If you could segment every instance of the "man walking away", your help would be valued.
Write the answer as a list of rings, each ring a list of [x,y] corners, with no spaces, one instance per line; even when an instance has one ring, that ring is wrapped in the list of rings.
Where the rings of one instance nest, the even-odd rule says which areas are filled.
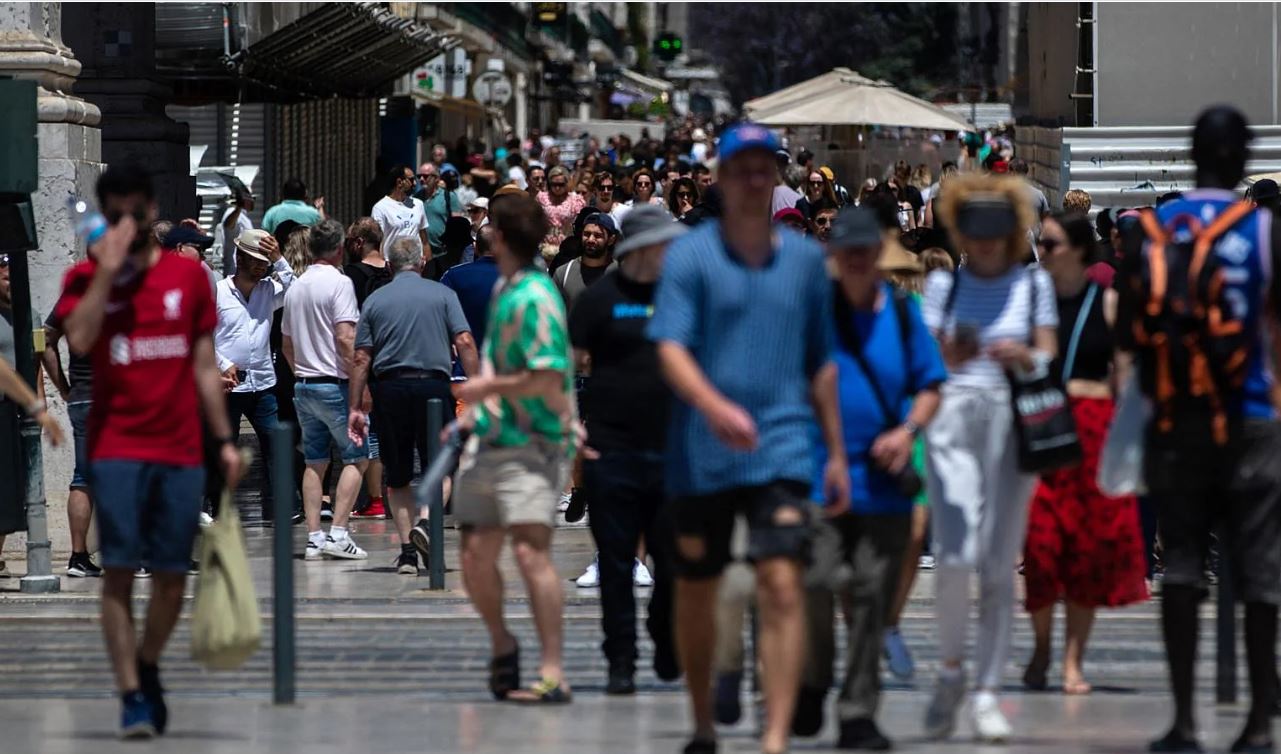
[[[258,439],[266,472],[261,499],[261,514],[264,521],[272,521],[274,517],[270,477],[274,469],[272,461],[272,434],[278,427],[278,408],[275,394],[276,376],[270,345],[271,330],[275,311],[284,306],[286,292],[294,280],[293,271],[284,260],[275,239],[264,230],[248,230],[235,239],[236,256],[235,275],[220,280],[216,287],[217,322],[214,339],[219,370],[226,384],[232,386],[227,398],[229,425],[233,441],[238,441],[242,417],[248,417]]]
[[[305,560],[318,560],[323,556],[345,559],[367,559],[367,552],[354,543],[346,528],[368,461],[365,453],[348,436],[348,377],[353,365],[355,332],[359,316],[354,290],[350,280],[340,271],[345,233],[338,221],[324,220],[309,231],[309,251],[312,263],[287,292],[282,323],[282,350],[296,377],[294,400],[302,432],[305,467],[303,479],[303,499],[308,535]],[[329,464],[331,443],[338,449],[343,466],[334,497],[334,515],[328,536],[320,529],[322,482]]]
[[[463,528],[462,557],[464,584],[490,634],[492,653],[489,686],[495,698],[524,702],[567,703],[571,697],[562,666],[562,586],[549,556],[558,496],[572,450],[576,413],[572,393],[572,366],[564,308],[551,280],[534,264],[549,226],[541,207],[534,198],[512,197],[492,204],[493,250],[502,279],[493,303],[483,348],[481,374],[456,387],[454,395],[472,407],[459,423],[475,428],[462,462],[454,498],[455,515]],[[518,645],[503,619],[503,585],[498,566],[499,553],[509,533],[516,561],[526,583],[542,649],[539,681],[529,690],[520,690]]]
[[[98,202],[110,226],[87,260],[71,268],[54,315],[63,325],[71,352],[92,357],[94,378],[89,428],[90,480],[98,507],[103,568],[102,626],[122,702],[121,737],[146,739],[165,731],[168,720],[158,668],[160,657],[181,610],[184,584],[198,526],[203,482],[201,413],[220,446],[219,459],[228,484],[234,486],[240,477],[240,457],[232,441],[213,346],[216,313],[208,281],[199,264],[173,254],[163,254],[147,229],[156,217],[155,193],[149,176],[137,166],[111,166],[97,182]],[[141,644],[136,638],[132,615],[132,585],[144,557],[154,574]]]
[[[474,261],[450,268],[441,279],[442,284],[454,291],[459,301],[473,337],[478,340],[477,347],[483,344],[483,338],[487,328],[489,305],[500,274],[493,252],[493,226],[488,224],[477,230]]]
[[[686,754],[709,754],[716,751],[711,688],[712,653],[716,640],[714,613],[720,576],[730,558],[730,541],[736,514],[744,514],[750,526],[749,560],[755,564],[761,615],[760,646],[767,716],[760,747],[768,754],[785,752],[805,651],[802,563],[809,537],[807,498],[812,462],[809,428],[816,414],[830,455],[823,477],[829,513],[843,512],[849,505],[849,480],[836,396],[836,370],[830,360],[833,341],[831,288],[821,247],[794,233],[772,233],[770,203],[778,177],[776,138],[766,129],[750,122],[731,129],[722,137],[718,173],[725,203],[722,221],[706,223],[674,243],[668,251],[648,333],[656,343],[663,374],[676,395],[667,446],[666,485],[673,499],[676,536],[676,632],[696,729]]]
[[[1279,226],[1269,214],[1240,201],[1233,190],[1243,178],[1252,134],[1243,115],[1231,107],[1213,107],[1199,115],[1191,138],[1197,188],[1142,214],[1137,230],[1124,233],[1125,248],[1116,288],[1121,294],[1117,327],[1121,347],[1137,353],[1141,387],[1154,401],[1154,416],[1146,438],[1145,474],[1161,534],[1165,572],[1161,590],[1162,627],[1175,710],[1172,728],[1148,748],[1154,752],[1200,752],[1192,706],[1200,603],[1206,594],[1204,571],[1212,533],[1218,523],[1226,535],[1219,552],[1230,560],[1233,593],[1245,603],[1245,643],[1252,702],[1245,726],[1230,752],[1273,752],[1271,716],[1276,699],[1277,606],[1281,599],[1281,429],[1272,399],[1275,354],[1268,339],[1278,312],[1272,278]],[[1202,267],[1210,291],[1223,290],[1220,298],[1193,291],[1175,275],[1184,260],[1201,259],[1200,250],[1212,252]],[[1200,372],[1178,367],[1211,347],[1225,357]],[[1167,331],[1188,332],[1188,319],[1203,316],[1192,337],[1165,341]],[[1168,267],[1170,284],[1163,293],[1157,289],[1160,271]],[[1196,316],[1185,313],[1188,300],[1194,301]],[[1188,217],[1200,220],[1189,228]]]
[[[424,468],[429,464],[426,416],[429,399],[441,399],[444,408],[453,407],[450,389],[452,349],[457,349],[465,370],[472,374],[478,373],[476,346],[456,295],[442,284],[422,278],[423,248],[416,239],[401,238],[390,249],[389,265],[395,272],[394,280],[367,298],[357,329],[355,359],[349,390],[348,429],[351,441],[363,446],[366,434],[365,414],[359,407],[366,385],[370,385],[386,484],[401,548],[396,568],[400,574],[417,575],[418,557],[410,538],[413,504],[410,483],[413,474],[415,449]],[[377,378],[370,384],[368,380],[371,371]]]
[[[644,335],[653,311],[653,298],[667,244],[687,231],[662,208],[650,205],[635,208],[624,220],[625,239],[616,250],[618,268],[608,273],[579,297],[568,322],[577,361],[590,360],[592,373],[591,389],[585,393],[589,453],[600,455],[584,462],[584,479],[589,498],[595,501],[590,521],[593,537],[597,545],[604,641],[602,648],[609,665],[607,694],[623,695],[635,693],[636,609],[633,582],[634,557],[643,538],[655,556],[654,587],[649,606],[648,626],[655,645],[655,671],[664,680],[674,680],[680,674],[672,639],[670,559],[664,550],[672,535],[659,515],[665,501],[662,467],[670,392],[659,372],[655,347]]]

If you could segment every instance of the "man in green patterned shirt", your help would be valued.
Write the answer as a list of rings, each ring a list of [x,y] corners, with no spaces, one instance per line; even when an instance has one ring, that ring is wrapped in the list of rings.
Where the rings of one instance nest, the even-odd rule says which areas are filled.
[[[549,553],[559,495],[575,445],[576,411],[572,389],[572,362],[564,305],[550,277],[533,265],[548,225],[540,205],[528,196],[508,196],[491,204],[492,246],[501,277],[491,308],[482,354],[481,374],[457,386],[455,395],[472,408],[459,421],[474,430],[463,457],[454,498],[455,513],[463,531],[462,558],[464,585],[490,633],[492,652],[489,686],[495,698],[522,702],[569,703],[571,694],[562,672],[562,587]],[[503,619],[503,583],[496,563],[509,532],[516,561],[527,585],[542,650],[539,681],[527,690],[520,687],[518,645]]]

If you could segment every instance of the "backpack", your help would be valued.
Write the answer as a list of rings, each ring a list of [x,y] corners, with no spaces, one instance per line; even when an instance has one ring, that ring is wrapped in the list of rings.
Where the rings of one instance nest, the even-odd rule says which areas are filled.
[[[1138,349],[1140,388],[1153,401],[1155,430],[1166,436],[1178,429],[1186,437],[1210,436],[1216,445],[1225,445],[1229,437],[1228,398],[1243,388],[1249,346],[1243,321],[1236,317],[1226,292],[1225,269],[1213,251],[1214,244],[1238,222],[1254,211],[1251,202],[1238,202],[1227,209],[1206,227],[1192,214],[1180,214],[1163,226],[1152,209],[1143,212],[1140,219],[1145,238],[1137,262],[1137,273],[1129,279],[1134,300],[1133,336]],[[1191,235],[1177,233],[1182,229]]]

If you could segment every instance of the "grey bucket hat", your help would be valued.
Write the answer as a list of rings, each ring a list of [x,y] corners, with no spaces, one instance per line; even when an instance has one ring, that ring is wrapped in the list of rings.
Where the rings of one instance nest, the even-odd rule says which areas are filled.
[[[686,233],[688,228],[675,220],[667,210],[657,205],[642,205],[634,208],[625,215],[621,224],[622,239],[614,249],[614,258],[619,259],[634,250],[654,245],[666,243]]]

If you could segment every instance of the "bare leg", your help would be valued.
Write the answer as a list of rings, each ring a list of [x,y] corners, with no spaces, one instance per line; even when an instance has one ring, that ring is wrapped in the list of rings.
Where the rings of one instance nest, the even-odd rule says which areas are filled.
[[[713,701],[711,683],[713,654],[715,649],[717,628],[715,619],[719,579],[693,580],[677,578],[675,593],[675,632],[681,667],[685,673],[695,727],[694,738],[708,741],[715,740],[716,736],[713,719]]]
[[[761,618],[760,645],[767,719],[761,740],[761,751],[768,753],[787,751],[792,718],[805,657],[806,637],[801,565],[792,559],[774,558],[757,563],[758,601]]]
[[[901,574],[889,617],[886,624],[887,629],[897,627],[911,593],[918,570],[920,556],[923,551],[929,516],[929,507],[922,505],[915,505],[912,512],[911,533],[904,555]]]
[[[1095,609],[1074,604],[1069,602],[1066,608],[1066,637],[1064,661],[1064,691],[1069,694],[1088,694],[1091,690],[1091,686],[1085,679],[1083,673],[1083,657],[1095,615]]]
[[[138,655],[145,663],[156,664],[175,626],[181,610],[186,573],[166,573],[156,572],[153,576],[152,593],[149,601],[142,643]]]
[[[1030,618],[1033,627],[1035,644],[1033,654],[1024,673],[1023,681],[1026,687],[1035,690],[1044,690],[1047,684],[1046,675],[1051,662],[1052,644],[1052,629],[1054,606],[1050,605],[1031,613]]]
[[[412,515],[414,511],[413,492],[409,486],[401,488],[388,488],[387,493],[393,519],[401,544],[410,544],[409,538],[412,525]]]
[[[509,654],[515,646],[515,639],[506,628],[503,615],[503,583],[498,567],[498,559],[506,534],[504,530],[497,528],[463,530],[461,553],[463,582],[470,600],[485,624],[490,635],[492,655],[496,657]]]
[[[380,459],[373,459],[368,462],[368,465],[364,473],[364,482],[366,494],[370,499],[374,498],[381,497],[383,493],[382,487],[383,481],[383,465]]]
[[[369,461],[360,461],[356,463],[344,466],[340,474],[335,496],[333,526],[345,528],[358,495],[363,475]]]
[[[79,489],[73,489],[68,493],[67,509],[68,525],[72,551],[76,553],[87,552],[87,537],[92,515],[92,509],[89,496],[85,490]]]
[[[101,603],[101,619],[106,646],[116,679],[117,689],[120,693],[139,690],[139,683],[136,664],[137,642],[131,609],[131,598],[134,575],[133,569],[105,568],[103,576]]]
[[[309,532],[321,531],[321,510],[323,490],[322,486],[324,477],[329,464],[328,461],[307,464],[303,473],[302,492],[305,520]]]
[[[560,581],[550,557],[552,529],[541,524],[522,524],[511,527],[513,551],[527,588],[541,645],[540,678],[558,682],[567,692],[570,688],[564,683],[562,655],[563,643],[563,592]]]

